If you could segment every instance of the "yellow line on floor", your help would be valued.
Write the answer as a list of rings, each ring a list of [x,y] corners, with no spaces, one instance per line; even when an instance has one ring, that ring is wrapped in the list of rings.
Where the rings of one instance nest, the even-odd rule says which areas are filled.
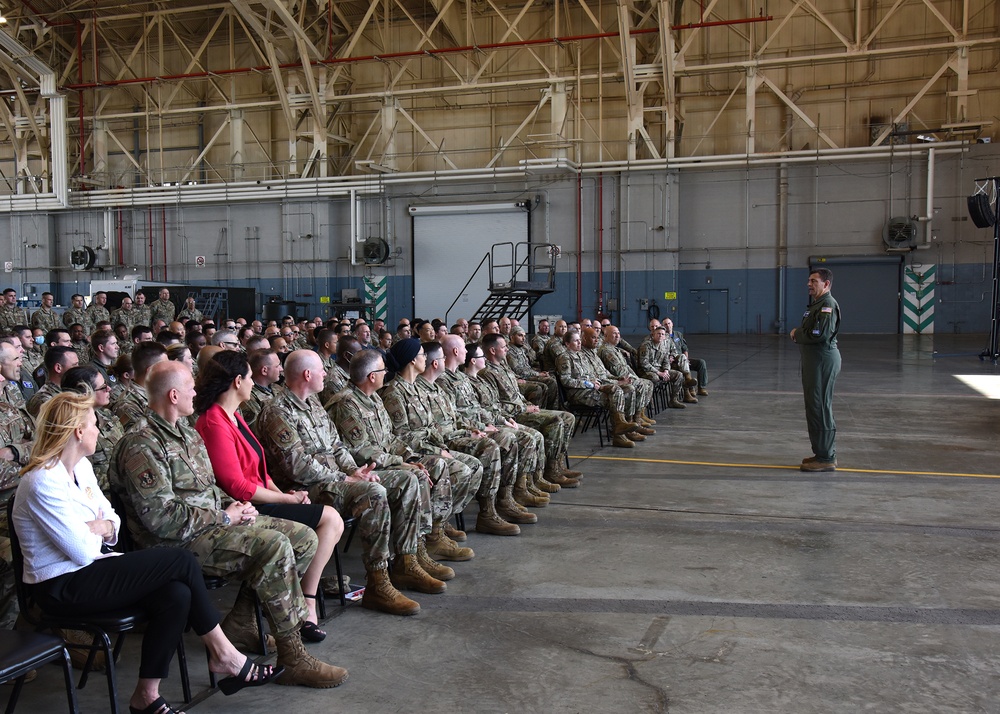
[[[608,456],[576,456],[571,455],[570,459],[586,460],[591,459],[632,462],[657,463],[717,467],[730,467],[761,469],[794,470],[799,472],[799,466],[789,465],[733,463],[677,460]],[[1000,474],[989,474],[919,471],[895,471],[838,467],[837,471],[856,473],[926,476],[1000,479]]]

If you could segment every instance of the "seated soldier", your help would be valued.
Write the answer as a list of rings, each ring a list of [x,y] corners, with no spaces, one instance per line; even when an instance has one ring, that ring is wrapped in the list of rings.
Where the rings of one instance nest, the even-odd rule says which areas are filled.
[[[46,353],[45,358],[46,382],[26,403],[26,410],[35,420],[43,404],[54,396],[62,391],[62,378],[65,373],[79,364],[79,357],[71,347],[51,347]]]
[[[351,388],[338,394],[327,408],[353,457],[358,461],[373,463],[382,468],[402,468],[416,473],[423,483],[429,482],[429,514],[423,510],[425,517],[419,524],[418,559],[425,570],[444,580],[434,571],[435,561],[428,555],[428,544],[433,544],[440,560],[465,561],[474,558],[473,549],[461,547],[445,533],[445,525],[453,510],[452,483],[448,475],[448,463],[440,456],[418,454],[393,432],[392,421],[378,393],[382,386],[386,372],[384,359],[377,351],[369,350],[358,354],[351,362]]]
[[[644,431],[654,432],[630,420],[636,413],[635,390],[626,379],[616,379],[604,367],[595,354],[583,352],[581,334],[571,329],[563,338],[566,349],[557,359],[557,370],[558,378],[566,390],[567,399],[572,403],[588,406],[600,405],[610,411],[614,446],[624,448],[632,448],[636,440],[641,441],[645,439]],[[596,345],[596,329],[587,326],[584,330],[591,351]]]
[[[673,320],[669,318],[664,320],[663,325],[666,331],[668,340],[674,343],[678,356],[678,364],[682,365],[677,368],[684,372],[682,358],[687,360],[687,371],[689,375],[692,370],[697,373],[697,396],[707,396],[708,392],[706,387],[708,379],[707,374],[707,362],[702,359],[690,358],[687,343],[682,332],[674,330]]]
[[[194,412],[194,379],[189,369],[176,361],[156,364],[147,377],[150,413],[144,428],[127,433],[116,448],[110,471],[111,487],[122,496],[133,541],[140,547],[168,546],[184,548],[196,555],[205,575],[242,579],[243,585],[232,609],[221,626],[235,646],[252,650],[258,640],[251,592],[258,595],[278,648],[277,664],[285,670],[276,682],[323,688],[338,686],[347,679],[347,671],[320,661],[305,652],[300,631],[307,611],[298,573],[306,570],[317,549],[317,535],[309,527],[283,519],[260,516],[251,504],[232,500],[218,488],[203,441],[186,420]]]
[[[521,388],[526,400],[543,408],[552,409],[558,408],[559,402],[559,392],[555,377],[547,372],[536,369],[537,363],[537,354],[526,342],[526,335],[524,329],[518,326],[509,329],[507,362],[520,381],[522,380],[529,385],[541,384],[544,388],[544,396],[534,398],[523,388]]]
[[[240,407],[241,414],[247,423],[252,428],[262,407],[273,397],[276,389],[281,389],[277,385],[283,374],[283,366],[277,353],[269,349],[252,350],[248,355],[252,376],[253,386],[250,396]]]
[[[656,422],[647,415],[647,410],[651,401],[653,392],[653,383],[649,380],[641,377],[634,371],[629,362],[626,351],[620,347],[621,337],[619,329],[612,325],[608,325],[603,328],[604,332],[604,339],[597,352],[598,356],[609,373],[617,379],[627,379],[634,385],[636,392],[636,403],[640,409],[636,417],[636,422],[648,426],[653,426]]]
[[[420,611],[420,605],[399,593],[393,584],[425,593],[442,593],[446,584],[426,573],[417,560],[417,527],[419,516],[419,483],[412,473],[401,470],[374,471],[374,462],[360,468],[340,439],[336,429],[316,397],[323,387],[324,372],[320,356],[304,349],[290,355],[285,365],[286,387],[265,404],[256,421],[254,430],[264,449],[268,470],[281,489],[305,489],[312,501],[333,507],[345,517],[357,516],[364,549],[362,556],[367,574],[367,584],[362,602],[364,607],[398,615],[413,615]],[[396,553],[391,582],[388,574],[391,545]]]
[[[423,391],[416,384],[416,379],[426,365],[426,356],[419,340],[413,338],[395,343],[390,353],[390,359],[395,369],[395,378],[380,391],[385,408],[391,419],[394,433],[417,453],[442,459],[447,466],[447,474],[452,486],[453,513],[461,513],[477,492],[483,477],[483,467],[475,457],[458,452],[451,452],[437,427],[434,417],[425,401]],[[451,550],[447,543],[428,538],[428,553],[447,560]],[[422,328],[432,323],[423,323]]]
[[[670,396],[668,407],[682,409],[686,408],[681,398],[685,395],[684,377],[683,373],[670,367],[670,351],[666,344],[666,332],[662,326],[655,326],[652,331],[650,340],[642,343],[639,349],[639,372],[646,378],[655,383],[662,382],[667,382]]]
[[[506,362],[507,344],[502,336],[495,334],[483,336],[482,347],[487,364],[485,369],[478,376],[490,382],[498,394],[500,407],[504,416],[510,417],[518,423],[533,428],[542,434],[545,444],[545,482],[556,485],[555,492],[560,486],[568,488],[577,487],[582,474],[564,467],[569,442],[575,430],[576,420],[571,413],[559,410],[543,410],[534,405],[527,404],[518,390],[516,378]]]
[[[137,344],[133,351],[132,358],[132,381],[128,387],[117,400],[112,401],[111,409],[118,418],[126,432],[135,424],[145,419],[148,411],[148,398],[145,386],[148,373],[152,366],[168,359],[167,349],[157,342],[150,341]]]

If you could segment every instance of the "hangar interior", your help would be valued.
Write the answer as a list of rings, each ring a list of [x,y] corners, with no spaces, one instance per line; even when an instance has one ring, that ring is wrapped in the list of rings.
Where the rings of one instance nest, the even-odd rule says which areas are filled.
[[[202,2],[24,0],[3,5],[0,135],[0,226],[11,238],[0,246],[9,281],[28,300],[50,289],[60,304],[95,280],[137,274],[147,280],[254,288],[262,301],[279,296],[323,316],[344,288],[363,290],[366,276],[385,286],[388,317],[413,314],[430,282],[415,280],[414,208],[451,210],[456,242],[482,257],[498,242],[528,240],[558,245],[556,291],[536,304],[535,314],[574,316],[607,313],[629,334],[645,327],[648,303],[692,333],[781,333],[803,302],[800,289],[811,260],[839,259],[856,287],[868,284],[866,269],[888,259],[898,276],[885,295],[883,322],[856,326],[859,332],[899,332],[908,328],[898,297],[907,279],[937,281],[931,329],[955,334],[989,330],[993,237],[970,222],[965,198],[996,170],[1000,12],[991,0],[809,1],[515,2],[282,0]],[[471,204],[521,204],[525,223],[461,235]],[[456,259],[440,300],[451,308],[450,320],[475,310],[480,297],[461,292],[477,263]],[[92,269],[73,269],[69,255],[80,246],[95,251]],[[385,241],[382,261],[366,259],[365,244]]]

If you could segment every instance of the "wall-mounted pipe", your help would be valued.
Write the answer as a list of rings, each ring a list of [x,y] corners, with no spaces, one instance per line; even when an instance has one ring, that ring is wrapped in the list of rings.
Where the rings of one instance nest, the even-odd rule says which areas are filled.
[[[918,217],[918,221],[925,223],[924,238],[924,242],[916,247],[917,249],[924,250],[931,248],[933,235],[932,226],[934,210],[933,203],[934,199],[935,162],[936,152],[935,148],[928,149],[927,164],[927,174],[925,215]]]

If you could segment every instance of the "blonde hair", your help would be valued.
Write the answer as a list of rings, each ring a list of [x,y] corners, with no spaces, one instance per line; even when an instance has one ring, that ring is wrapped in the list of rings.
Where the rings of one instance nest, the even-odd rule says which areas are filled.
[[[41,407],[36,424],[36,436],[28,463],[19,471],[22,475],[39,468],[49,467],[58,459],[75,431],[85,425],[88,413],[92,411],[94,406],[94,393],[83,394],[75,392],[63,392],[54,396]]]

